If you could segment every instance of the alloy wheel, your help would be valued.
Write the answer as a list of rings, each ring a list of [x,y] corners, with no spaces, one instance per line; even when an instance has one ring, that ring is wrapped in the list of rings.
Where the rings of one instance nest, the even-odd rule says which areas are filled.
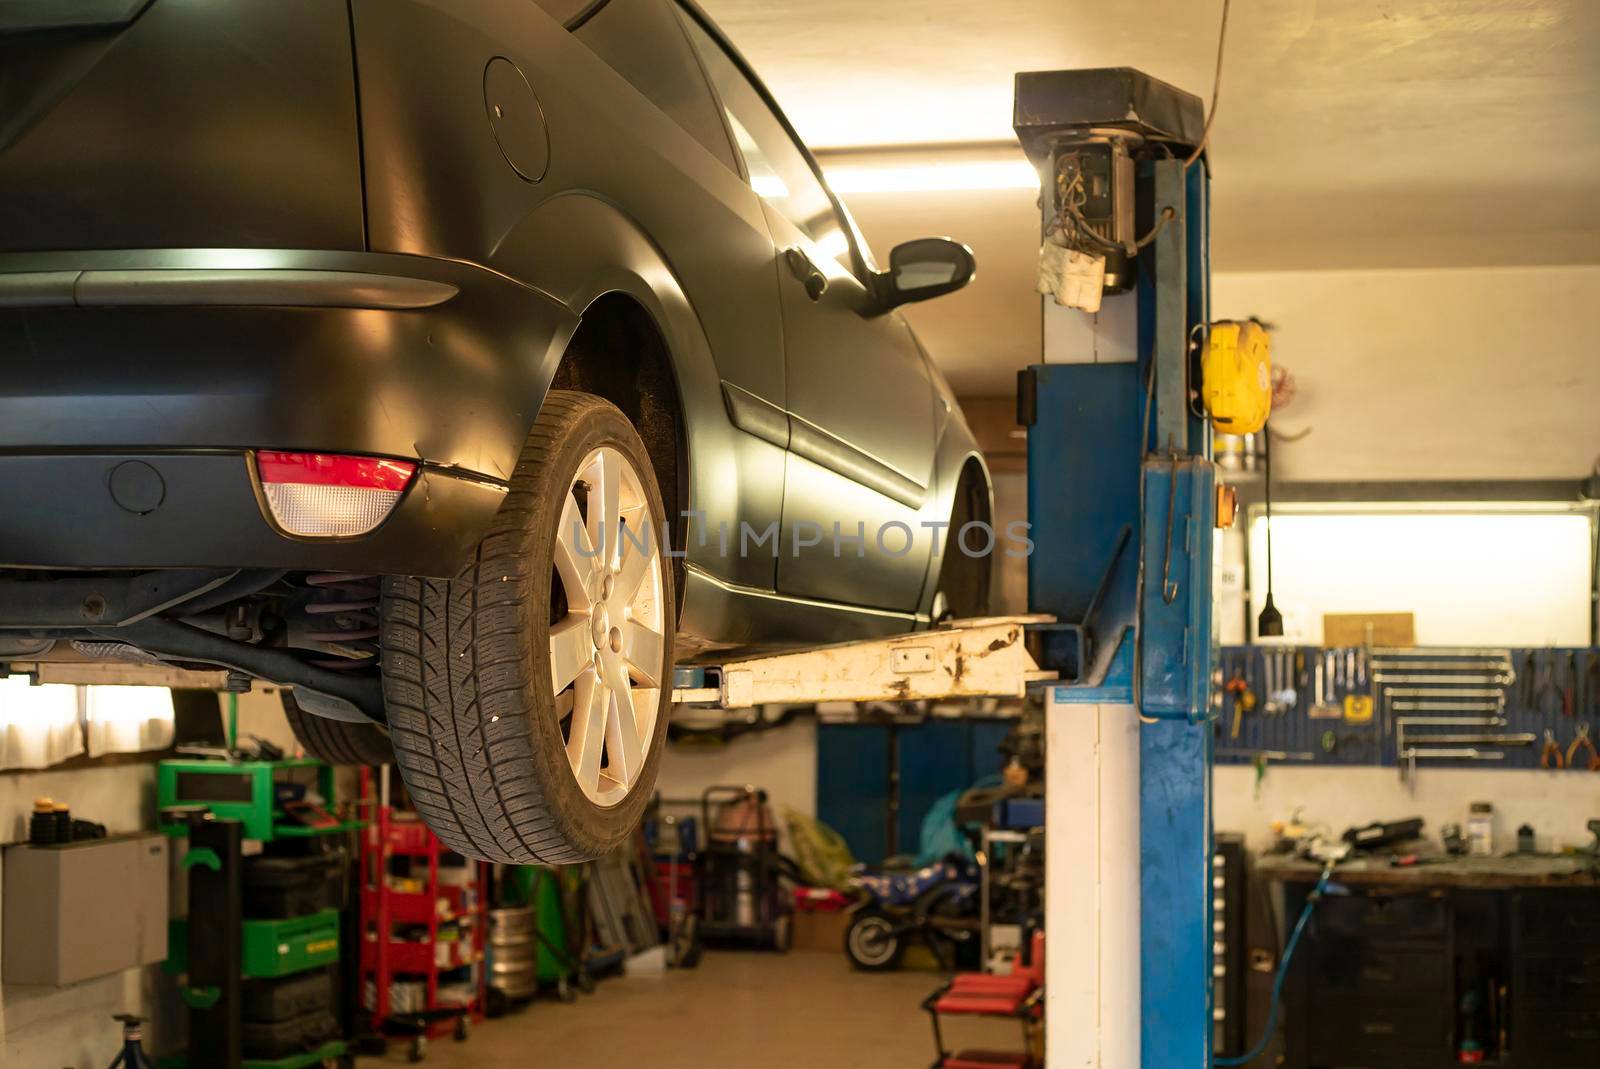
[[[655,731],[662,681],[664,630],[663,563],[657,544],[661,533],[650,529],[649,501],[639,474],[620,450],[605,445],[592,451],[579,466],[564,501],[556,539],[551,602],[550,654],[557,716],[561,718],[568,762],[579,786],[594,804],[608,808],[622,802],[639,780]]]

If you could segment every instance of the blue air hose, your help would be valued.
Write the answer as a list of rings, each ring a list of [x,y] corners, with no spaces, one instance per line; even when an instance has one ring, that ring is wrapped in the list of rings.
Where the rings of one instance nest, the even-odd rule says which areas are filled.
[[[1304,930],[1331,877],[1333,866],[1331,862],[1326,865],[1320,878],[1308,896],[1303,909],[1286,945],[1272,988],[1269,1012],[1264,1031],[1257,1043],[1245,1054],[1233,1057],[1219,1057],[1214,1060],[1214,1065],[1220,1067],[1243,1066],[1253,1061],[1262,1054],[1275,1032],[1280,1006],[1282,990],[1293,955]]]

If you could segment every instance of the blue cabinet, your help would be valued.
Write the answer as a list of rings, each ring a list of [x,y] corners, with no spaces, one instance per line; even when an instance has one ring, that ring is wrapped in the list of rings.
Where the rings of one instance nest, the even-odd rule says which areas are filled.
[[[998,748],[1015,721],[1008,720],[935,720],[913,725],[820,725],[817,734],[817,817],[841,833],[858,859],[874,865],[893,854],[917,854],[922,823],[934,801],[953,790],[963,789],[999,772],[1003,764]]]

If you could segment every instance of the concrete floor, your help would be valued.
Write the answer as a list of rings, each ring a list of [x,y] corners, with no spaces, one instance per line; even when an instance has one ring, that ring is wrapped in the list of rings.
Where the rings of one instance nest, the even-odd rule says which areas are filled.
[[[753,952],[708,952],[697,969],[644,977],[621,977],[602,981],[595,992],[569,1005],[542,999],[511,1015],[482,1023],[462,1045],[445,1038],[431,1044],[424,1065],[442,1069],[521,1069],[534,1064],[604,1064],[637,1069],[690,1069],[758,1065],[775,1069],[892,1069],[928,1066],[935,1057],[931,1029],[919,1002],[941,981],[938,975],[917,970],[875,975],[852,970],[842,953],[797,950],[787,955]],[[947,1042],[958,1046],[1017,1049],[1021,1030],[1009,1022],[957,1020],[947,1030]],[[396,1043],[387,1059],[360,1059],[362,1069],[405,1063],[404,1048]]]

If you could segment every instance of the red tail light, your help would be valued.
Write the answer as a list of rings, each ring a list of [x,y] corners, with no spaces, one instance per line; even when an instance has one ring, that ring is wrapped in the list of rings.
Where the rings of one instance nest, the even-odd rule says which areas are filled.
[[[367,533],[377,527],[395,507],[416,472],[415,462],[367,456],[259,451],[255,455],[256,468],[272,518],[285,533],[306,537],[348,537]]]

